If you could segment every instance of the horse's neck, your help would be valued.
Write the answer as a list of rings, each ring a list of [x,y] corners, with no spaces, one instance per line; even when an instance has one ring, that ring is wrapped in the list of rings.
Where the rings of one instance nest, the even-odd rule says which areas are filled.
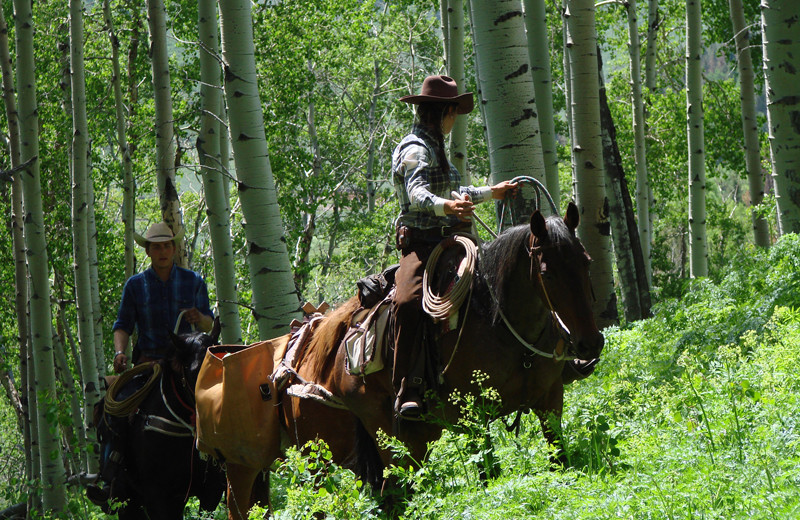
[[[538,273],[530,273],[530,266],[520,261],[514,270],[513,283],[509,283],[505,298],[501,305],[501,309],[509,323],[524,340],[531,344],[535,344],[547,329],[551,319],[550,310],[540,296],[541,292],[540,279]],[[497,326],[507,326],[500,318]]]
[[[194,404],[194,394],[187,388],[188,382],[185,386],[186,379],[183,374],[174,372],[167,362],[164,368],[161,382],[162,388],[163,398],[167,400],[167,403],[174,412],[181,415],[191,415],[191,408]]]

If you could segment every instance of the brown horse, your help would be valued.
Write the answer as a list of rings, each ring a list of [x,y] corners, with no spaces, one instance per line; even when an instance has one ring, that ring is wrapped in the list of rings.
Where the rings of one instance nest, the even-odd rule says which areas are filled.
[[[452,424],[458,419],[459,409],[446,398],[454,391],[478,393],[479,389],[472,381],[475,369],[489,376],[484,384],[497,390],[501,398],[499,416],[522,410],[534,410],[541,420],[545,438],[555,443],[563,406],[562,372],[566,357],[589,359],[598,357],[605,342],[591,311],[592,291],[589,276],[590,258],[574,233],[579,219],[577,207],[571,203],[565,217],[544,217],[536,210],[528,225],[513,227],[482,247],[470,302],[457,330],[442,335],[435,343],[440,355],[439,382],[428,417],[436,416]],[[393,412],[394,397],[389,368],[362,377],[350,375],[346,369],[346,352],[341,340],[359,303],[355,297],[330,314],[315,331],[296,370],[300,378],[320,384],[345,404],[346,410],[329,407],[314,400],[283,396],[284,425],[293,444],[299,446],[318,437],[328,442],[336,462],[351,465],[363,480],[380,486],[383,467],[391,462],[392,452],[378,449],[374,441],[379,430],[394,436],[406,444],[415,460],[424,459],[427,443],[441,436],[442,420],[398,421]],[[255,471],[234,469],[234,476],[228,467],[230,493],[240,498],[230,512],[232,518],[244,518]]]

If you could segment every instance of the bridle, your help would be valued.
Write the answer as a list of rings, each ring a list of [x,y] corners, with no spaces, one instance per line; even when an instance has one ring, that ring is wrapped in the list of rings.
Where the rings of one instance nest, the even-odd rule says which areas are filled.
[[[195,437],[195,415],[194,398],[188,390],[189,385],[185,372],[185,367],[181,364],[180,385],[185,391],[183,399],[180,390],[176,384],[174,375],[170,376],[171,389],[177,400],[181,408],[189,412],[189,418],[187,422],[170,404],[165,388],[166,370],[162,372],[159,385],[161,400],[172,418],[167,418],[156,415],[144,414],[144,430],[151,431],[174,437]]]
[[[499,315],[508,329],[517,340],[521,344],[529,351],[536,355],[557,361],[576,359],[567,353],[570,345],[571,345],[568,328],[555,310],[541,275],[541,258],[543,249],[554,247],[550,246],[534,245],[534,235],[530,232],[526,248],[530,261],[529,280],[534,282],[534,270],[539,284],[543,291],[550,316],[548,321],[533,344],[521,336],[508,319],[494,293],[490,284],[487,284],[491,297],[495,301]],[[542,338],[549,328],[553,329],[559,334],[553,352],[546,352],[536,347],[534,343],[539,343]]]

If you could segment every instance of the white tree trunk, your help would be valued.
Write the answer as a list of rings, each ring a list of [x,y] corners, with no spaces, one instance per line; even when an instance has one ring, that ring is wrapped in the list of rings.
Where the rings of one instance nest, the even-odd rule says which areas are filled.
[[[100,294],[100,284],[98,268],[97,245],[97,233],[95,211],[95,194],[90,174],[87,193],[89,209],[88,214],[88,254],[90,274],[90,284],[94,322],[93,329],[95,337],[94,345],[96,373],[95,379],[99,382],[106,374],[103,334],[103,315]],[[94,169],[89,163],[89,173]],[[93,466],[89,472],[94,472]]]
[[[529,56],[533,78],[541,142],[543,162],[547,189],[555,201],[560,201],[561,196],[560,189],[552,91],[552,79],[548,36],[547,32],[545,4],[545,0],[524,0],[525,20]]]
[[[688,215],[689,219],[690,277],[703,277],[708,275],[708,256],[706,226],[706,210],[705,203],[706,185],[705,172],[703,86],[701,62],[702,54],[702,25],[700,0],[686,0],[686,79],[687,119],[689,178],[689,200]]]
[[[24,230],[30,276],[30,320],[32,332],[31,339],[35,377],[35,389],[40,398],[37,408],[37,434],[40,465],[39,472],[42,489],[42,503],[45,510],[55,512],[57,517],[66,507],[65,475],[56,414],[46,413],[57,401],[54,368],[49,269],[43,214],[39,154],[39,126],[33,39],[34,26],[30,0],[14,0],[16,28],[17,84],[20,136],[20,154],[21,164],[28,164],[23,174],[23,199],[25,215]]]
[[[742,123],[747,174],[749,185],[751,214],[755,244],[764,248],[769,247],[770,243],[768,223],[764,215],[759,215],[764,196],[764,177],[761,170],[761,162],[758,124],[756,114],[756,102],[754,73],[750,49],[750,30],[745,24],[742,0],[729,0],[732,24],[737,50],[740,91],[740,97],[742,109]]]
[[[466,92],[466,82],[464,60],[464,27],[465,21],[463,0],[442,0],[442,4],[447,4],[447,31],[448,39],[446,60],[448,69],[448,75],[456,81],[460,93]],[[458,117],[450,134],[450,161],[461,173],[464,184],[471,184],[471,176],[468,170],[467,155],[467,143],[466,145],[468,119],[464,117]]]
[[[576,199],[581,217],[578,234],[593,260],[591,274],[596,300],[593,309],[599,326],[603,327],[618,323],[618,316],[613,282],[611,241],[607,199],[605,191],[605,177],[602,152],[602,133],[600,121],[597,43],[595,24],[595,10],[593,0],[570,0],[565,15],[572,43],[568,50],[570,63],[569,67],[573,89],[571,96],[573,121],[573,137],[572,150],[574,158],[576,185]]]
[[[201,129],[197,143],[209,220],[209,229],[213,251],[217,306],[221,324],[222,341],[227,344],[238,344],[242,342],[242,336],[232,242],[230,232],[230,205],[224,186],[220,152],[222,110],[221,79],[221,69],[219,63],[219,37],[216,0],[198,0],[198,26],[200,43],[201,89],[202,104]]]
[[[166,37],[166,12],[163,0],[147,0],[148,18],[151,47],[152,75],[154,90],[157,170],[157,181],[162,218],[173,231],[177,231],[183,224],[180,201],[177,190],[175,156],[175,142],[169,64]],[[188,267],[188,261],[185,240],[177,241],[175,259],[177,264],[182,267]]]
[[[530,70],[527,39],[525,33],[521,0],[472,0],[470,4],[473,40],[478,75],[479,95],[478,103],[482,106],[487,137],[488,150],[493,182],[524,176],[532,177],[544,184],[546,180],[544,171],[533,80]],[[533,191],[527,186],[513,209],[515,223],[528,218],[534,206]],[[546,213],[551,212],[548,204],[541,209]]]
[[[375,171],[376,153],[375,139],[378,128],[378,122],[376,119],[376,108],[381,95],[381,70],[379,61],[375,59],[373,67],[374,77],[373,89],[368,114],[368,133],[367,160],[365,168],[365,174],[367,186],[367,207],[369,212],[373,213],[375,209],[377,187],[380,180],[376,178]]]
[[[21,354],[25,352],[28,339],[27,333],[28,325],[27,314],[28,286],[27,269],[23,231],[22,182],[22,172],[14,175],[11,190],[11,220],[13,251],[15,266],[15,307],[17,316],[18,338],[18,343]],[[2,9],[0,9],[0,69],[2,73],[3,97],[9,132],[9,143],[11,164],[12,168],[17,168],[20,164],[20,142],[17,104],[16,104],[13,73],[8,41],[8,29]]]
[[[648,19],[647,42],[647,47],[645,64],[646,70],[646,86],[651,92],[656,89],[657,46],[657,32],[660,21],[658,6],[658,0],[648,0]]]
[[[762,0],[761,5],[764,58],[764,68],[766,83],[769,135],[772,158],[772,174],[775,184],[779,226],[782,233],[800,233],[800,75],[798,71],[798,58],[800,54],[800,35],[798,35],[797,4],[795,0]]]
[[[83,0],[70,0],[70,55],[73,131],[72,154],[72,228],[76,301],[81,354],[79,359],[83,376],[84,406],[84,430],[80,444],[85,449],[86,443],[95,443],[96,434],[93,424],[93,407],[100,399],[98,377],[96,336],[94,330],[95,320],[93,308],[89,254],[89,227],[88,150],[88,128],[86,108],[85,73],[83,50]],[[97,460],[92,456],[92,467],[85,468],[89,473],[97,470]]]
[[[570,54],[569,49],[573,46],[574,42],[573,38],[570,32],[568,21],[568,4],[569,0],[563,0],[562,11],[563,55],[563,70],[565,97],[565,113],[566,117],[570,143],[575,142],[573,125],[574,119],[572,112],[572,97],[573,89],[571,81],[572,77],[572,72],[570,66]],[[570,196],[574,201],[577,197],[575,191],[575,155],[570,153],[570,169],[573,182]]]
[[[14,175],[11,190],[11,222],[13,254],[15,266],[14,280],[15,284],[15,308],[17,319],[20,382],[17,392],[26,397],[28,395],[27,361],[29,353],[28,316],[28,272],[25,252],[23,210],[22,202],[23,198],[22,172]],[[20,164],[20,141],[18,115],[15,93],[13,73],[8,41],[8,26],[2,9],[0,9],[0,71],[2,75],[3,96],[5,111],[7,117],[11,166],[16,169]],[[31,436],[28,401],[25,397],[20,399],[19,417],[22,423],[20,430],[22,434],[25,453],[25,479],[30,482],[33,477],[31,470],[32,464]]]
[[[634,142],[634,153],[636,173],[636,192],[638,229],[646,276],[649,284],[652,282],[651,255],[651,244],[652,238],[650,212],[650,192],[649,173],[647,168],[645,134],[644,106],[643,102],[640,57],[641,48],[638,30],[638,21],[636,11],[636,0],[628,0],[626,7],[629,31],[629,46],[633,120]]]
[[[120,44],[115,32],[109,0],[104,0],[103,5],[104,18],[110,41],[112,54],[112,69],[113,73],[112,82],[116,112],[116,131],[122,172],[121,173],[123,193],[122,220],[124,228],[125,274],[126,279],[134,274],[134,250],[135,244],[133,237],[135,218],[135,181],[133,176],[130,152],[127,140],[126,129],[127,125],[125,113],[125,105],[122,94],[120,65],[119,60],[119,50]],[[130,45],[136,45],[139,41],[135,38]]]
[[[233,151],[248,247],[247,258],[250,271],[253,296],[253,312],[258,324],[260,339],[268,339],[287,332],[292,319],[299,317],[300,302],[294,285],[269,157],[255,67],[251,3],[246,0],[227,0],[220,3],[221,30],[224,67],[225,94],[228,104]]]

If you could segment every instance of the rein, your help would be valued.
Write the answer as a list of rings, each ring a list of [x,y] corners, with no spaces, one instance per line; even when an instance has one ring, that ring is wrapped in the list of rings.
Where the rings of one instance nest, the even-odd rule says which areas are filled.
[[[574,356],[567,356],[565,346],[569,341],[569,330],[555,310],[541,275],[541,269],[537,268],[537,272],[539,284],[541,286],[550,315],[550,319],[540,333],[534,343],[527,342],[510,322],[504,312],[490,284],[486,283],[491,297],[496,304],[500,316],[504,324],[521,345],[533,354],[556,361],[573,360]],[[547,331],[548,326],[555,328],[560,334],[553,352],[547,352],[540,349],[535,346],[542,338]],[[534,263],[541,265],[536,254],[541,252],[544,246],[534,246],[532,233],[529,237],[529,244],[525,246],[532,263],[529,274],[529,280],[534,280]],[[449,359],[443,370],[439,374],[440,381],[449,368],[456,354],[462,335],[471,298],[467,298],[467,306],[459,330],[459,334]],[[428,283],[423,283],[424,295],[428,290]],[[473,246],[473,251],[478,250],[472,241],[466,240]],[[431,264],[426,265],[425,277]],[[479,245],[481,248],[483,243],[477,236]],[[470,263],[470,268],[474,266],[474,261]],[[469,252],[467,245],[463,244],[465,248]],[[472,285],[470,282],[470,294]]]
[[[519,343],[529,351],[536,355],[557,361],[571,360],[575,357],[566,355],[567,347],[569,343],[569,330],[555,310],[546,287],[542,278],[541,267],[541,262],[536,254],[541,253],[543,246],[533,246],[534,235],[529,234],[529,242],[526,247],[531,263],[529,279],[533,280],[534,263],[538,264],[537,274],[539,283],[544,294],[546,304],[550,313],[549,325],[556,329],[559,335],[554,352],[543,351],[523,338],[510,322],[504,312],[490,284],[486,284],[491,297],[495,303],[502,321]],[[558,215],[557,207],[549,193],[539,180],[526,176],[515,177],[511,182],[526,183],[532,185],[536,195],[536,207],[541,207],[541,198],[543,194],[550,205],[553,214]],[[469,307],[470,297],[468,297],[466,310],[459,329],[459,334],[448,362],[439,375],[440,381],[453,361],[460,342]],[[427,312],[433,316],[426,306],[429,290],[427,281],[428,271],[433,269],[430,257],[424,272],[423,289],[423,306]],[[475,232],[475,238],[478,244],[477,248],[468,240],[474,249],[469,249],[466,243],[461,243],[468,255],[475,250],[479,252],[483,246],[483,242]],[[471,215],[493,238],[497,238],[497,233],[493,232],[477,214]],[[502,227],[508,203],[508,198],[504,202],[499,226]],[[547,331],[548,325],[546,323],[535,342],[538,343]],[[469,285],[469,295],[471,296],[472,285],[471,280],[472,270],[466,273],[470,276]],[[461,195],[453,191],[452,196],[460,199]],[[452,305],[447,310],[447,318],[452,312]],[[474,267],[474,259],[470,259],[470,268]],[[437,312],[440,307],[434,307]],[[460,307],[454,306],[455,310]]]
[[[503,322],[518,342],[528,350],[536,355],[557,361],[573,359],[564,355],[564,351],[558,353],[559,345],[563,346],[565,341],[563,337],[559,338],[559,341],[554,352],[545,352],[523,338],[510,322],[503,311],[492,289],[491,285],[487,283],[487,287],[492,298],[497,304],[497,308],[500,316]],[[541,279],[541,272],[539,276],[540,283],[545,293],[550,312],[550,325],[555,323],[567,330],[557,313],[553,309],[550,301]],[[545,325],[536,341],[540,340],[547,330],[547,325]]]
[[[164,389],[164,376],[162,375],[159,387],[162,401],[165,406],[174,420],[156,415],[144,414],[145,423],[144,430],[151,431],[174,437],[194,437],[195,433],[195,427],[178,415],[170,404]],[[195,412],[194,408],[185,403],[181,397],[175,384],[175,380],[172,377],[171,384],[173,392],[177,398],[180,405],[186,410],[190,412],[190,417],[189,421],[193,422]],[[185,380],[185,375],[182,373],[182,380]]]

